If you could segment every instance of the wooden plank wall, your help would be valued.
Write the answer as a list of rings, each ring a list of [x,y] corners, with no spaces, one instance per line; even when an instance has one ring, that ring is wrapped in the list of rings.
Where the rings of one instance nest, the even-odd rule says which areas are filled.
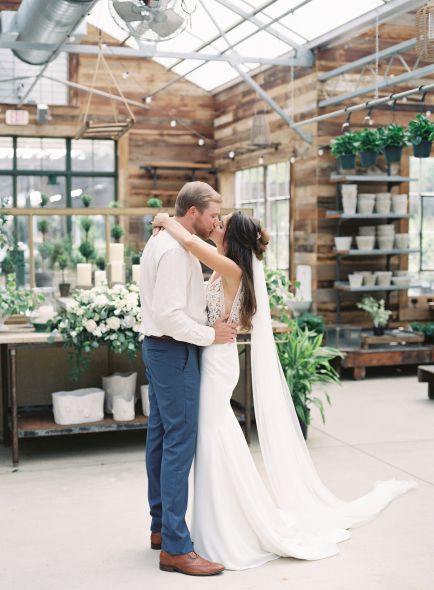
[[[288,159],[295,150],[296,162],[291,167],[291,206],[292,212],[291,267],[293,276],[297,264],[311,264],[313,272],[313,295],[315,308],[330,324],[336,320],[336,298],[333,284],[335,277],[335,258],[333,251],[336,223],[325,219],[325,210],[335,208],[336,185],[329,181],[330,174],[336,170],[336,161],[327,151],[319,157],[318,149],[340,133],[344,118],[336,118],[303,127],[304,131],[312,133],[315,138],[311,146],[298,138],[274,112],[268,115],[273,141],[280,141],[282,145],[277,152],[263,152],[265,163]],[[375,30],[371,29],[357,37],[330,48],[317,50],[315,70],[295,69],[294,91],[295,101],[295,121],[341,108],[346,105],[360,103],[373,96],[362,97],[325,109],[317,109],[318,102],[326,96],[337,95],[374,82],[373,72],[366,71],[361,82],[359,70],[323,84],[318,79],[318,74],[375,52]],[[216,153],[216,164],[225,174],[258,165],[259,151],[232,160],[227,160],[227,152],[249,144],[249,130],[258,100],[246,84],[241,83],[216,94],[215,138],[218,142]],[[263,85],[280,106],[288,110],[288,102],[292,94],[289,68],[274,67],[257,75],[256,80]],[[414,37],[414,14],[407,14],[380,27],[380,50]],[[427,313],[409,302],[406,295],[391,295],[391,305],[394,310],[394,320],[402,322],[424,317]],[[342,319],[344,323],[369,324],[367,316],[356,308],[356,298],[345,296]],[[420,109],[419,96],[397,105],[395,122],[405,125]],[[347,259],[342,278],[357,269],[385,268],[385,259],[379,258],[365,266],[355,259]],[[393,119],[390,108],[386,106],[373,112],[374,127],[390,123]],[[352,129],[363,128],[366,111],[352,118]],[[390,68],[390,73],[397,75],[405,71],[403,64],[396,58]],[[410,149],[406,149],[400,172],[407,175]],[[403,55],[410,66],[414,65],[416,58],[414,49]],[[427,80],[414,80],[405,85],[400,85],[398,89],[411,88],[427,82]],[[367,192],[387,191],[387,185],[371,185]],[[342,234],[357,234],[357,227],[346,225]],[[405,269],[408,262],[404,256],[393,266]],[[404,232],[408,227],[407,222],[400,222],[397,230]],[[391,87],[378,95],[390,95],[396,88]],[[408,185],[401,185],[398,192],[408,192]],[[380,62],[380,75],[387,66]],[[428,95],[427,104],[434,102]],[[385,168],[384,159],[378,163]]]

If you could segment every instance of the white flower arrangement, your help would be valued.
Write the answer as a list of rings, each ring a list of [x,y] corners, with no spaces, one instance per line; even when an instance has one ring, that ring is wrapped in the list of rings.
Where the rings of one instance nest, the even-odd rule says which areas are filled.
[[[89,290],[77,290],[72,294],[73,300],[53,320],[53,330],[51,334],[51,340],[57,334],[61,334],[67,347],[71,348],[70,359],[72,376],[76,381],[89,362],[89,357],[83,355],[105,343],[114,351],[118,353],[127,353],[133,357],[139,351],[143,336],[140,332],[141,315],[138,286],[134,284],[124,285],[119,284],[111,288],[104,286],[99,286]]]

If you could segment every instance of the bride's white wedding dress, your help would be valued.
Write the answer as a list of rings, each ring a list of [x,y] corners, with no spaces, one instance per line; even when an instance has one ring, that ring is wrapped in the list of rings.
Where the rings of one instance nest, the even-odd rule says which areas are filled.
[[[254,277],[257,311],[253,319],[252,342],[252,375],[256,422],[267,478],[267,487],[257,470],[239,424],[230,406],[230,399],[239,377],[239,363],[236,343],[208,346],[202,352],[198,441],[195,462],[195,479],[192,536],[196,551],[207,558],[222,563],[227,569],[238,570],[255,567],[282,556],[311,560],[320,559],[338,554],[337,543],[350,538],[348,528],[360,525],[374,517],[393,499],[415,486],[414,482],[391,480],[378,483],[370,493],[354,501],[344,502],[335,497],[321,482],[312,462],[300,429],[291,398],[279,363],[272,332],[270,313],[262,264],[253,256]],[[222,282],[219,278],[207,284],[208,321],[211,326],[224,312],[225,304]],[[230,313],[230,321],[239,322],[242,293],[240,285]]]

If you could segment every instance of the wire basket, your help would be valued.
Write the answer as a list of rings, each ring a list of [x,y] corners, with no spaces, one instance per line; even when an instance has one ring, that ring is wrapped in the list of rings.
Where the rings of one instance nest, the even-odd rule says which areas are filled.
[[[271,145],[270,135],[270,131],[267,119],[264,111],[260,109],[254,116],[252,121],[251,136],[251,143],[253,146],[264,147]]]
[[[434,62],[434,2],[430,2],[416,11],[416,54],[421,60],[429,62]]]

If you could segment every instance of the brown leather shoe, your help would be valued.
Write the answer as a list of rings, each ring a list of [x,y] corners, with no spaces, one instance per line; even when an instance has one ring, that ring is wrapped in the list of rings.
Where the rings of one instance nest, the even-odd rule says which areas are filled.
[[[178,555],[172,555],[163,550],[160,552],[160,570],[170,572],[177,572],[194,576],[208,576],[220,574],[224,570],[224,566],[220,564],[211,562],[201,557],[193,551],[186,554]]]
[[[156,550],[160,550],[161,548],[162,541],[162,537],[160,532],[151,532],[150,543],[151,541],[151,548]]]

